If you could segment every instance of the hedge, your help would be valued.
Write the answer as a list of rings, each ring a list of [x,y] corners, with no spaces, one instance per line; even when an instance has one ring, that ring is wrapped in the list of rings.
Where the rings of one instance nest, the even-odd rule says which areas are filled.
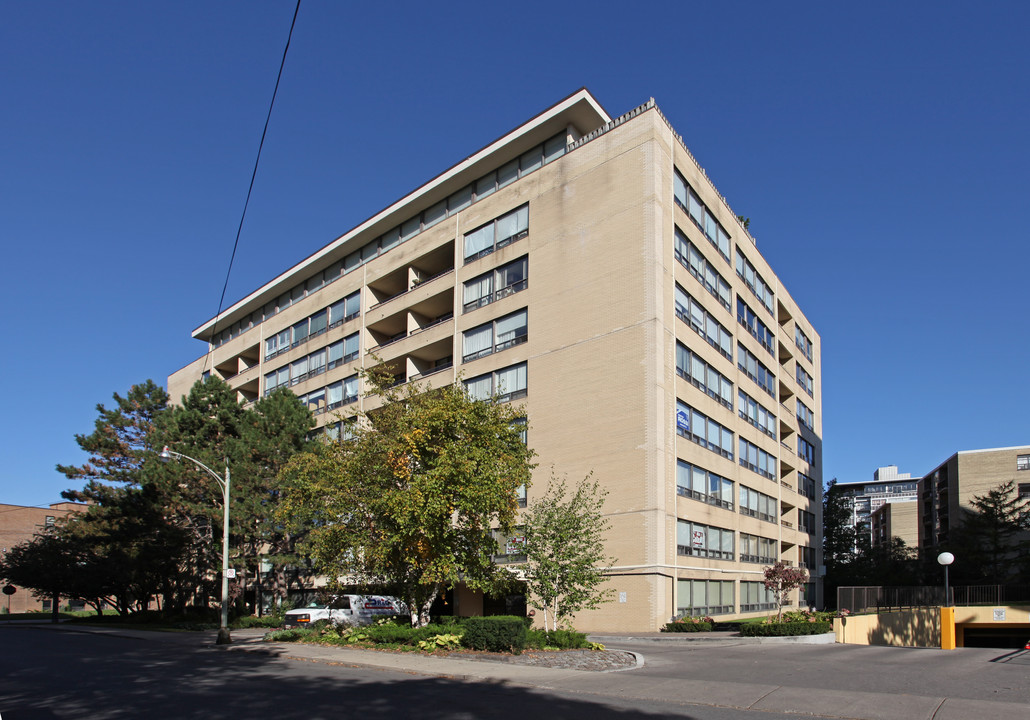
[[[740,627],[740,636],[793,636],[823,634],[831,631],[832,627],[831,623],[827,621],[819,621],[809,622],[742,623]]]
[[[464,634],[462,638],[462,643],[465,647],[476,650],[484,650],[494,652],[506,652],[519,653],[526,647],[527,630],[526,625],[522,618],[514,616],[488,616],[486,617],[469,617],[463,624]]]
[[[661,632],[707,632],[713,630],[713,624],[708,622],[694,622],[689,620],[683,621],[675,621],[667,623]]]

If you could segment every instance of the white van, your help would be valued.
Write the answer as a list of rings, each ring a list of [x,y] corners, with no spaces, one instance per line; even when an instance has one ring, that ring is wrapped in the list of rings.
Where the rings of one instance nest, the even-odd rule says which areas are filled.
[[[335,624],[343,624],[355,626],[370,624],[378,618],[407,613],[406,606],[395,597],[376,595],[341,595],[335,597],[327,604],[316,601],[305,607],[288,611],[285,616],[285,627],[303,627],[319,620],[328,620]]]

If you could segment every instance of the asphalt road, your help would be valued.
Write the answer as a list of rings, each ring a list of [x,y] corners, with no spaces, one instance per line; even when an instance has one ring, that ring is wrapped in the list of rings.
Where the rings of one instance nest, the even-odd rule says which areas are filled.
[[[1030,653],[978,650],[955,652],[824,646],[759,646],[699,647],[650,643],[630,647],[646,657],[643,668],[619,673],[553,672],[483,663],[395,656],[368,652],[255,645],[218,648],[194,633],[95,634],[62,626],[0,626],[0,720],[67,718],[213,718],[261,718],[317,720],[321,718],[416,718],[427,720],[582,718],[597,720],[679,717],[695,720],[785,720],[811,716],[878,718],[1030,718]],[[811,700],[808,711],[797,714],[792,698]],[[835,710],[849,696],[854,713]],[[399,662],[392,668],[369,666]],[[839,692],[838,687],[868,694]],[[974,699],[995,701],[969,705]]]

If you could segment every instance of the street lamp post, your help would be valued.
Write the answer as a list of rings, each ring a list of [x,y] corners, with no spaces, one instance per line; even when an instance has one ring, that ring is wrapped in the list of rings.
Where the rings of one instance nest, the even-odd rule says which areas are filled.
[[[223,494],[223,530],[222,553],[221,606],[220,626],[217,639],[217,644],[231,644],[231,637],[228,626],[228,580],[229,536],[230,486],[230,473],[227,458],[224,475],[224,479],[204,464],[194,458],[171,450],[166,445],[158,456],[163,462],[174,458],[190,461],[207,472],[217,483]]]
[[[951,606],[950,594],[948,576],[948,566],[954,562],[955,558],[953,554],[949,552],[943,552],[938,555],[937,560],[938,563],[944,567],[944,572],[945,606]]]

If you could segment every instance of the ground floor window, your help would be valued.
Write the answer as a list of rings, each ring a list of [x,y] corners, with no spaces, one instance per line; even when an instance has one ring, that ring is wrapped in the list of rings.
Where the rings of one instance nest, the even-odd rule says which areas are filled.
[[[678,587],[677,616],[707,616],[730,613],[734,612],[734,581],[689,580],[679,579],[677,583]]]
[[[776,610],[776,601],[772,591],[765,587],[763,582],[742,581],[740,584],[740,612],[750,612],[772,610]]]

